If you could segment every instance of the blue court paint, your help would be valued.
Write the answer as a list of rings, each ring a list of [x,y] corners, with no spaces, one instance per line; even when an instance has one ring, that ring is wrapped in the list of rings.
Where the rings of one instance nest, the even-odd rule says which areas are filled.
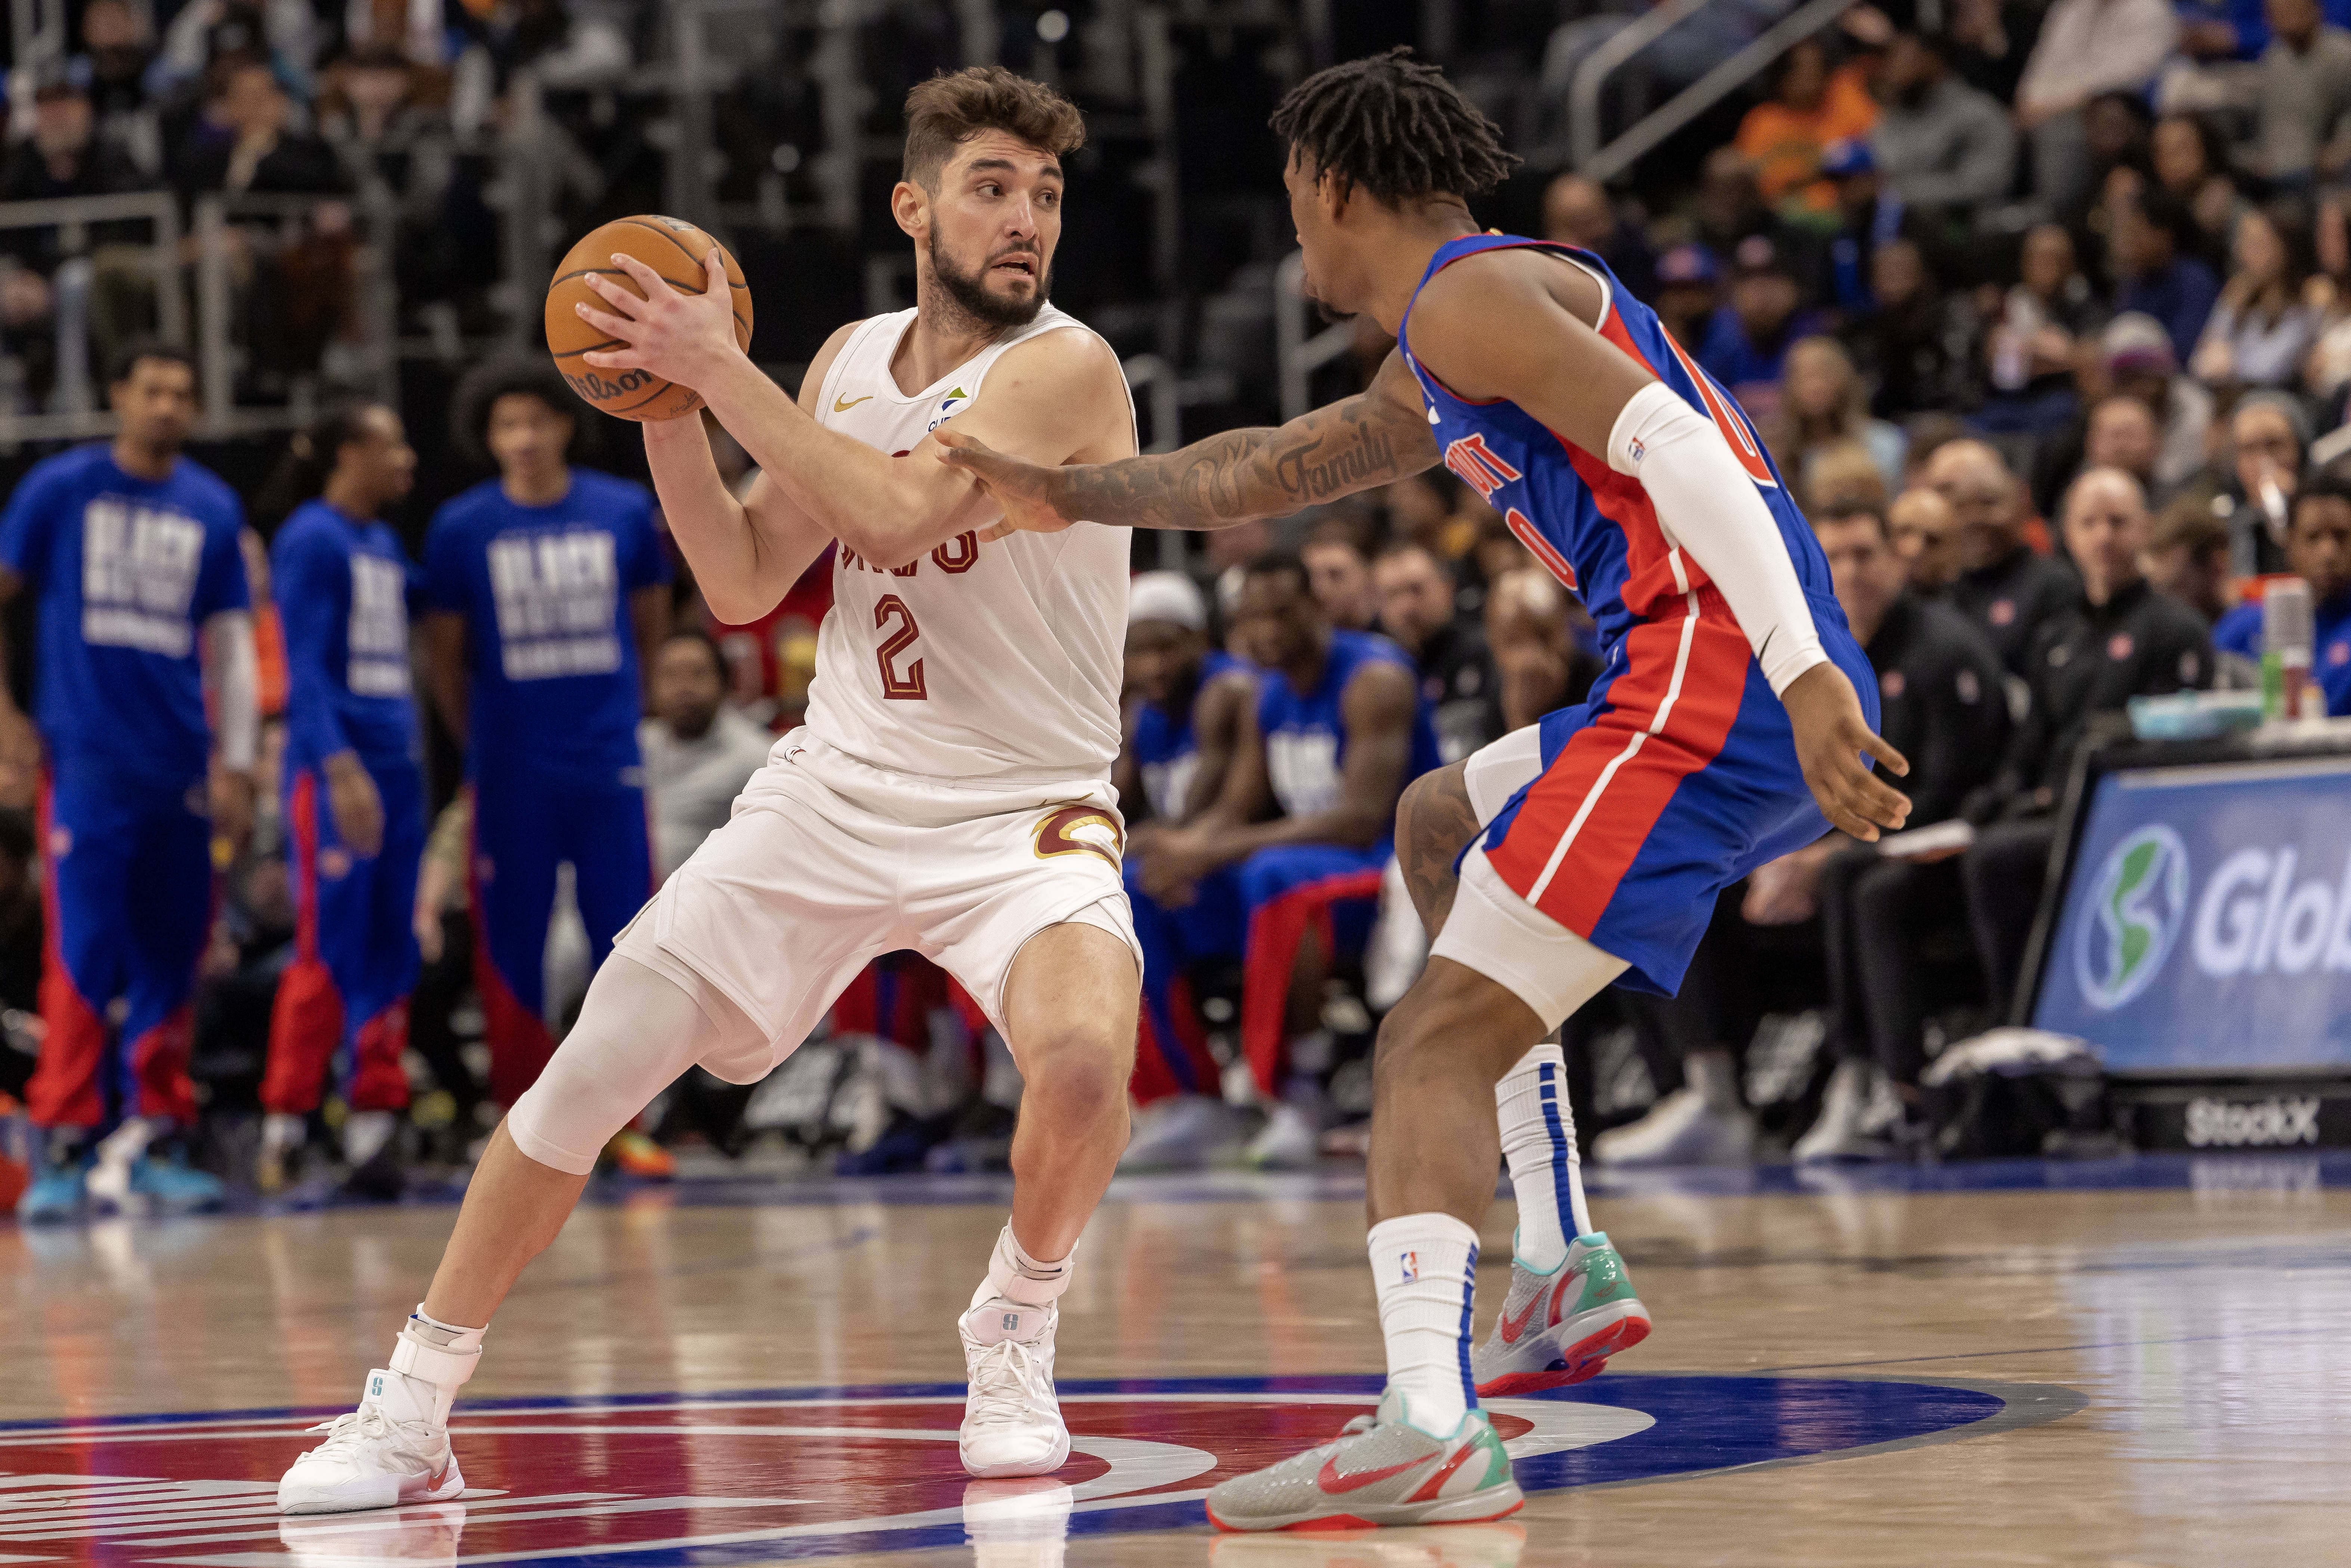
[[[637,1568],[814,1559],[964,1545],[967,1486],[946,1437],[961,1412],[960,1384],[913,1385],[466,1401],[454,1431],[470,1484],[507,1495],[478,1498],[464,1517],[460,1559]],[[1986,1435],[2071,1413],[2081,1398],[2056,1387],[1823,1376],[1611,1374],[1586,1385],[1497,1404],[1503,1431],[1525,1449],[1517,1474],[1529,1492],[1667,1481],[1719,1469],[1818,1460],[1879,1448]],[[1087,1488],[1068,1521],[1071,1536],[1207,1528],[1198,1496],[1213,1481],[1326,1439],[1379,1396],[1377,1377],[1326,1377],[1071,1380],[1060,1387],[1078,1448],[1068,1479]],[[0,1476],[61,1473],[142,1479],[153,1487],[270,1479],[310,1441],[303,1427],[324,1413],[276,1409],[0,1424]],[[190,1562],[226,1551],[240,1563],[277,1560],[277,1521],[245,1513],[253,1499],[190,1491],[164,1540],[120,1517],[62,1521],[40,1549],[63,1563]],[[449,1528],[442,1511],[414,1509],[371,1516],[399,1531]],[[841,1426],[872,1430],[892,1463],[844,1457]],[[1165,1473],[1112,1472],[1138,1448],[1157,1454]]]

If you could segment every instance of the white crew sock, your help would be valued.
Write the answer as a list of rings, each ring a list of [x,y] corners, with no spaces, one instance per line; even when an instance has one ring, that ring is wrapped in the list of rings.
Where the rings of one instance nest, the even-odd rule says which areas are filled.
[[[1517,1261],[1535,1272],[1549,1273],[1565,1260],[1570,1237],[1592,1232],[1583,1197],[1573,1113],[1565,1088],[1563,1051],[1554,1040],[1535,1046],[1495,1087],[1501,1145],[1509,1167],[1519,1216],[1514,1247]]]
[[[989,1262],[987,1277],[972,1299],[974,1308],[989,1300],[1007,1301],[1022,1306],[1043,1307],[1051,1305],[1065,1292],[1071,1279],[1074,1250],[1059,1260],[1038,1260],[1020,1247],[1008,1222],[1002,1228]]]
[[[1372,1228],[1367,1241],[1386,1350],[1389,1389],[1404,1395],[1406,1416],[1415,1427],[1438,1438],[1449,1437],[1477,1400],[1469,1364],[1471,1319],[1478,1244],[1476,1232],[1464,1221],[1440,1211],[1393,1218]]]
[[[421,1302],[401,1331],[387,1366],[391,1371],[432,1388],[434,1424],[444,1427],[458,1389],[472,1376],[478,1364],[486,1328],[471,1328],[447,1323],[428,1315]]]

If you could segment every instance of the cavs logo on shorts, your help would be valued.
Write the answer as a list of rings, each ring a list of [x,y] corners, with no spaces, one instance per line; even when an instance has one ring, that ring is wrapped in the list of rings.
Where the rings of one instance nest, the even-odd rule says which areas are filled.
[[[1121,871],[1123,844],[1123,827],[1115,817],[1099,807],[1068,806],[1049,810],[1040,821],[1034,833],[1035,853],[1040,858],[1076,853],[1092,854],[1101,859],[1116,873]]]

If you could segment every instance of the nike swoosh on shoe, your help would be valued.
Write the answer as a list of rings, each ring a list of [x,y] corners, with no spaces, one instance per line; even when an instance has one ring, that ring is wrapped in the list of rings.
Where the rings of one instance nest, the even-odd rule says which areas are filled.
[[[1343,1475],[1335,1470],[1335,1457],[1326,1459],[1316,1478],[1318,1487],[1327,1495],[1339,1495],[1374,1484],[1428,1462],[1428,1456],[1384,1468]]]

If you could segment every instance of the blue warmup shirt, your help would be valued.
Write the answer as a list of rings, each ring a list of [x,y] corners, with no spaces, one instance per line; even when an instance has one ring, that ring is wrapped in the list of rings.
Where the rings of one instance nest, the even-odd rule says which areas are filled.
[[[0,562],[24,579],[38,607],[37,719],[53,752],[93,760],[154,785],[177,789],[204,775],[210,751],[210,732],[202,686],[200,627],[213,614],[250,609],[250,596],[238,541],[243,518],[236,495],[216,476],[182,457],[162,482],[140,479],[119,467],[107,444],[91,444],[46,459],[20,481],[0,522]]]
[[[1332,631],[1322,678],[1311,691],[1300,693],[1280,671],[1261,673],[1258,716],[1271,788],[1286,816],[1301,817],[1330,810],[1339,802],[1347,737],[1343,695],[1356,672],[1370,664],[1389,663],[1405,672],[1416,693],[1410,756],[1403,782],[1407,783],[1441,765],[1430,704],[1421,695],[1415,666],[1401,649],[1383,636],[1353,631]]]
[[[2331,716],[2351,716],[2351,591],[2314,606],[2313,677],[2325,695],[2327,714]],[[2212,636],[2215,648],[2257,660],[2262,654],[2262,606],[2250,602],[2230,612],[2215,624]]]
[[[1153,816],[1171,822],[1180,819],[1190,792],[1197,759],[1192,706],[1178,714],[1146,701],[1138,712],[1132,745]],[[1219,651],[1210,651],[1204,659],[1193,704],[1196,706],[1197,692],[1228,673],[1249,671],[1244,661]]]
[[[310,768],[347,747],[367,760],[413,758],[417,749],[416,715],[410,666],[407,607],[413,572],[392,528],[380,521],[353,519],[319,499],[300,507],[280,528],[272,549],[273,596],[281,620],[288,672],[289,760]]]
[[[425,602],[433,609],[466,618],[470,693],[469,769],[477,773],[486,755],[550,768],[605,775],[639,765],[640,670],[628,595],[671,580],[671,567],[654,521],[654,498],[641,486],[591,471],[573,470],[569,493],[552,505],[531,507],[512,502],[496,479],[473,487],[444,505],[436,516],[425,546]]]

